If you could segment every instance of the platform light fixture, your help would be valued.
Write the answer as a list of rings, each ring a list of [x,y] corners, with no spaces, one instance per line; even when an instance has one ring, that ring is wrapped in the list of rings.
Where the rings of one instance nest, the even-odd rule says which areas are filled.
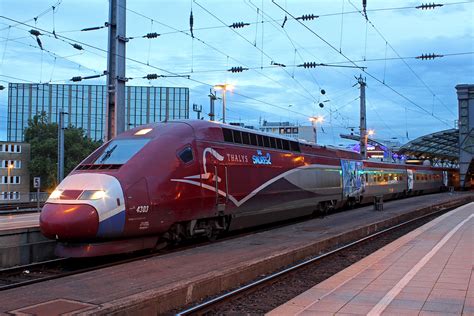
[[[317,125],[318,123],[322,123],[324,121],[324,117],[322,116],[314,116],[309,118],[310,122],[311,121],[313,129],[314,136],[314,140],[317,145]]]
[[[226,99],[226,93],[228,90],[231,91],[235,88],[234,87],[232,84],[224,83],[226,84],[220,84],[214,85],[214,89],[217,90],[222,90],[222,102],[223,108],[222,113],[223,117],[222,120],[224,124],[225,122],[225,117]]]

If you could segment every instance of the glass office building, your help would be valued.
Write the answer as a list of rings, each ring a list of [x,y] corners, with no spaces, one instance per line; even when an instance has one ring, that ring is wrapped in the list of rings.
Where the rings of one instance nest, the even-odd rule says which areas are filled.
[[[68,113],[65,117],[65,126],[71,125],[84,129],[86,135],[94,140],[104,140],[105,127],[106,85],[50,84],[10,83],[8,93],[8,112],[7,135],[8,141],[20,142],[24,140],[24,130],[27,126],[28,120],[44,111],[47,115],[50,122],[58,122],[58,113],[62,110]],[[189,118],[189,88],[171,87],[127,86],[125,93],[125,118],[126,130],[140,125],[159,121]]]

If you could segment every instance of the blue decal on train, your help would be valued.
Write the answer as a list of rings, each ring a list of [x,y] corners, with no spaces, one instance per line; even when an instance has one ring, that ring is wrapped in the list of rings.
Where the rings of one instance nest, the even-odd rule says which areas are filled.
[[[265,156],[263,155],[261,150],[257,150],[257,155],[253,155],[252,158],[253,164],[270,165],[272,164],[271,160],[271,156],[268,152]]]

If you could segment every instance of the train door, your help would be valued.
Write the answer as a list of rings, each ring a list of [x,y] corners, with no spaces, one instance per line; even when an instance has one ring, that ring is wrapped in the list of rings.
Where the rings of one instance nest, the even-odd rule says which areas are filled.
[[[414,187],[414,173],[412,169],[407,169],[407,192],[412,192]]]
[[[214,164],[214,172],[215,176],[214,179],[214,183],[216,194],[216,208],[218,213],[225,213],[226,207],[228,200],[228,166],[223,162],[225,161],[216,160]]]
[[[126,191],[127,220],[125,227],[125,233],[128,235],[134,235],[140,232],[146,231],[152,228],[150,221],[150,216],[151,212],[150,202],[148,192],[148,187],[147,183],[146,178],[142,178],[128,188]]]
[[[206,147],[203,151],[203,159],[202,163],[204,171],[203,169],[202,181],[207,185],[207,188],[214,192],[213,202],[215,205],[216,211],[216,215],[219,213],[225,212],[226,206],[228,199],[228,168],[225,162],[224,152],[224,148],[214,146],[210,147]]]
[[[361,161],[341,160],[342,173],[343,185],[343,200],[351,202],[357,202],[361,199],[364,189],[365,184],[362,173],[363,173],[363,164]]]

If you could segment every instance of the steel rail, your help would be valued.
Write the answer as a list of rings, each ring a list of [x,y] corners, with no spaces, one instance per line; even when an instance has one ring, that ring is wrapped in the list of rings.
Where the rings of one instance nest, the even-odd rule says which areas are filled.
[[[441,207],[434,211],[395,225],[374,233],[330,251],[326,253],[311,258],[280,271],[271,274],[261,279],[252,282],[206,301],[174,314],[177,316],[181,316],[188,315],[208,309],[212,306],[223,302],[248,290],[270,281],[276,278],[327,257],[376,237],[411,223],[436,214],[442,212],[447,212],[457,207]]]

